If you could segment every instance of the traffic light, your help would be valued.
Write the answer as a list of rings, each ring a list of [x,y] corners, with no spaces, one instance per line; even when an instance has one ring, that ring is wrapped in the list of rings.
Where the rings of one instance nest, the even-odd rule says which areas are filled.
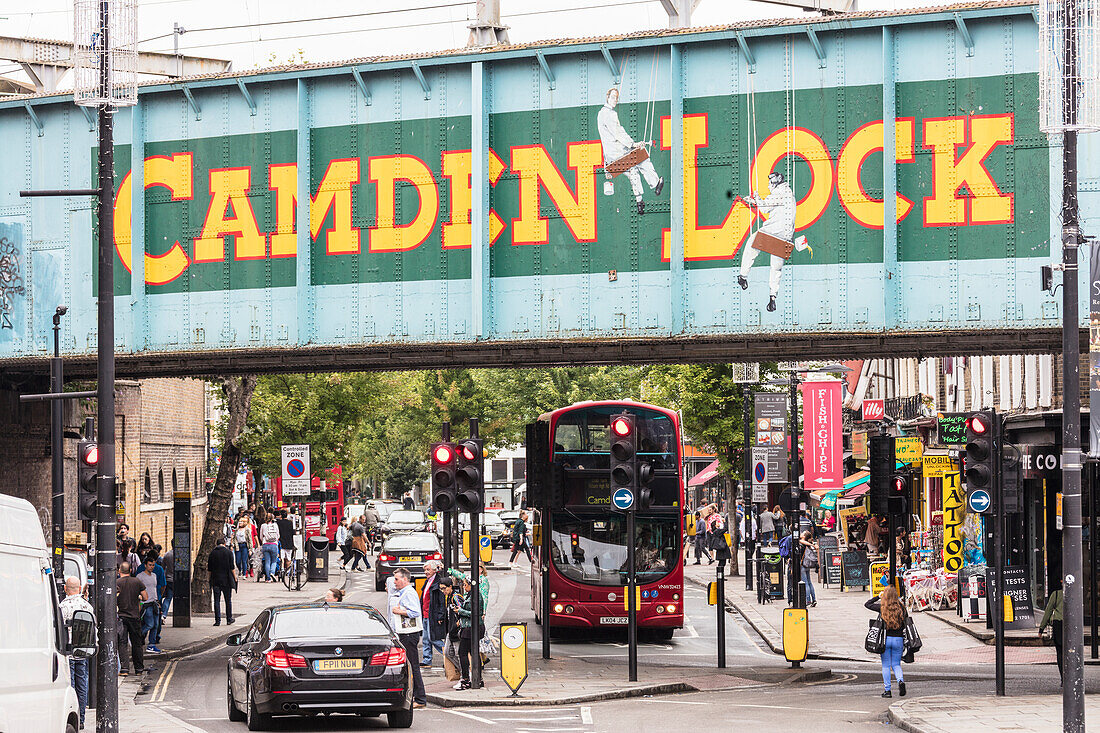
[[[483,492],[484,488],[483,471],[484,454],[483,449],[483,440],[476,438],[470,438],[455,444],[456,462],[456,471],[455,476],[457,491],[456,501],[459,511],[470,513],[481,513],[483,506]]]
[[[1001,444],[1002,457],[1001,468],[1002,496],[1004,503],[1004,512],[1009,513],[1021,512],[1020,486],[1022,477],[1021,452],[1019,446],[1012,444]]]
[[[619,489],[627,489],[636,495],[638,473],[636,424],[634,415],[628,413],[612,416],[610,423],[610,478],[612,496]]]
[[[910,476],[904,473],[897,473],[892,477],[888,502],[889,513],[894,516],[903,516],[908,514],[909,503],[911,494]]]
[[[869,484],[870,506],[871,514],[881,515],[890,513],[889,499],[892,481],[895,474],[896,463],[895,452],[895,438],[891,436],[880,436],[869,437]]]
[[[649,461],[639,458],[637,465],[638,503],[640,509],[648,509],[652,504],[653,497],[650,485],[653,479],[653,468]]]
[[[997,471],[997,458],[1000,452],[997,447],[998,437],[998,422],[996,414],[992,409],[973,413],[966,419],[966,452],[965,473],[968,503],[971,495],[974,491],[985,490],[991,500],[996,496],[995,487]]]
[[[98,446],[94,441],[79,441],[77,450],[78,468],[78,514],[82,519],[91,520],[96,520],[98,492],[97,483],[98,461]]]
[[[442,442],[432,444],[430,449],[432,470],[431,477],[433,507],[440,511],[453,511],[456,504],[456,452],[454,444]]]

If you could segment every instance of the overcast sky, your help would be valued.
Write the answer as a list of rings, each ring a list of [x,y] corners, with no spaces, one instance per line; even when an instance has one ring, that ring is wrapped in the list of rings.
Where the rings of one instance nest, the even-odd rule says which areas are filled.
[[[180,37],[180,52],[231,60],[238,70],[294,61],[321,62],[368,56],[460,48],[466,45],[468,25],[475,12],[475,3],[454,0],[317,0],[307,3],[296,0],[139,0],[138,33],[141,51],[172,51],[172,24],[178,23],[189,31]],[[510,41],[517,42],[613,34],[668,27],[668,18],[659,0],[502,0],[502,22],[510,27]],[[0,0],[0,35],[72,40],[72,0]],[[803,14],[798,9],[746,0],[700,0],[692,25],[703,26],[753,19],[784,17]],[[885,9],[922,4],[904,0],[860,0],[860,9]],[[0,63],[0,74],[25,79],[15,66]],[[375,14],[307,22],[284,22],[370,12]]]

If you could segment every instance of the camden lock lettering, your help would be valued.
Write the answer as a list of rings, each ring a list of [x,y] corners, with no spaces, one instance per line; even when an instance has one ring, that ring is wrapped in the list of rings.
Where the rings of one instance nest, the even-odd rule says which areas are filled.
[[[468,257],[440,268],[438,253],[430,266],[406,259],[395,277],[390,267],[347,267],[348,257],[412,255],[427,248],[444,253],[471,248],[472,154],[468,149],[423,149],[344,157],[312,158],[308,222],[298,221],[298,176],[291,131],[271,133],[271,160],[256,160],[254,135],[230,136],[231,156],[220,155],[222,139],[148,144],[143,173],[146,201],[144,280],[158,292],[294,285],[295,269],[290,261],[298,255],[298,228],[307,226],[313,254],[312,283],[469,277]],[[750,189],[763,197],[769,193],[768,174],[790,155],[810,168],[797,181],[794,231],[815,227],[836,198],[848,220],[870,231],[885,227],[884,201],[871,197],[860,180],[876,173],[870,158],[883,150],[883,121],[872,119],[832,147],[807,127],[780,128],[765,139],[752,157],[748,179],[736,193],[714,183],[707,159],[718,140],[709,127],[723,124],[715,112],[683,116],[683,219],[685,260],[726,266],[743,248],[760,213],[746,201]],[[524,252],[499,252],[505,246],[600,242],[601,246],[626,247],[615,225],[619,205],[602,197],[605,152],[599,139],[580,139],[562,144],[535,140],[489,152],[486,173],[491,190],[488,226],[497,276],[532,274]],[[1016,119],[1013,113],[898,119],[895,130],[900,189],[890,223],[910,221],[933,237],[932,228],[1013,224],[1015,193],[1005,190],[992,171],[1003,173],[1003,162],[990,166],[991,156],[1014,143]],[[133,176],[127,171],[121,178],[114,215],[116,251],[124,268],[132,273]],[[638,269],[667,269],[671,248],[671,227],[655,227],[639,257]],[[672,139],[671,118],[664,116],[654,150],[655,170],[668,179]],[[495,140],[523,140],[531,125],[495,114]],[[347,151],[347,141],[331,128],[313,129],[314,150]],[[848,258],[881,261],[881,246],[869,240],[848,248]],[[839,257],[823,236],[809,239],[815,264]],[[543,257],[544,272],[569,271],[577,257]],[[454,123],[456,144],[469,126],[468,118],[447,118]],[[220,265],[239,261],[228,287]],[[249,270],[247,262],[272,261],[264,283],[262,266]],[[204,161],[228,159],[233,167],[209,167]],[[576,108],[576,117],[594,116],[588,108]],[[577,135],[592,127],[577,123]]]

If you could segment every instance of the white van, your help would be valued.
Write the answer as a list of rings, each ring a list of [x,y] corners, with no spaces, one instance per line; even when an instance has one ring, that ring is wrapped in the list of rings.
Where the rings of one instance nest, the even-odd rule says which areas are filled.
[[[70,682],[68,657],[68,635],[61,615],[50,569],[49,557],[37,512],[27,500],[0,494],[0,577],[3,581],[3,591],[0,595],[0,730],[6,733],[41,732],[76,733],[79,727],[78,700]]]

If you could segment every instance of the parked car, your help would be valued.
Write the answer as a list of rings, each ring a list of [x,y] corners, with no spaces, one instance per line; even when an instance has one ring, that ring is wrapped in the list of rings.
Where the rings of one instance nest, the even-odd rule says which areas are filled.
[[[439,541],[435,535],[425,532],[391,534],[384,542],[375,564],[375,580],[376,590],[384,590],[387,578],[393,574],[394,568],[405,567],[415,579],[424,577],[423,563],[428,560],[443,560]]]
[[[77,696],[70,682],[68,652],[79,658],[88,658],[96,650],[85,646],[69,648],[69,635],[61,615],[48,552],[38,514],[29,501],[0,494],[0,576],[3,580],[3,591],[0,595],[0,692],[0,731],[7,733],[76,733],[80,725]],[[77,611],[71,628],[74,640],[81,644],[94,644],[94,620],[88,612]]]
[[[518,521],[520,512],[517,510],[503,510],[497,513],[501,520],[504,524],[508,535],[511,535],[512,526]]]
[[[236,648],[229,659],[227,670],[227,704],[229,721],[246,722],[249,730],[261,730],[268,726],[272,715],[312,716],[321,713],[354,713],[367,718],[386,714],[390,728],[412,727],[412,669],[404,647],[382,613],[367,604],[305,603],[273,606],[261,612],[247,632],[231,635],[225,643]]]

